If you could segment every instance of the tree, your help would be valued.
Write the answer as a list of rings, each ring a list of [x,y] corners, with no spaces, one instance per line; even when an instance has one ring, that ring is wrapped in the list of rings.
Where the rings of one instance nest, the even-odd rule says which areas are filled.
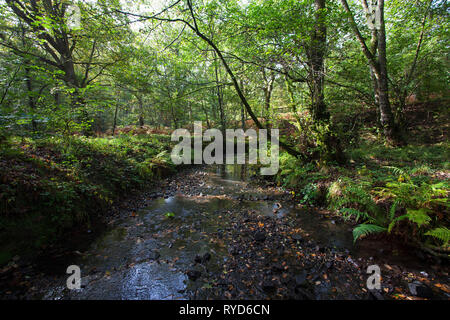
[[[376,97],[375,100],[379,107],[380,121],[385,136],[388,142],[395,145],[403,142],[399,128],[394,118],[389,97],[389,83],[387,65],[386,42],[386,34],[384,14],[384,0],[361,0],[369,22],[369,27],[372,33],[371,48],[368,47],[365,40],[362,35],[355,20],[354,16],[348,4],[347,0],[341,0],[342,5],[349,16],[351,26],[369,63],[374,79],[374,89]]]

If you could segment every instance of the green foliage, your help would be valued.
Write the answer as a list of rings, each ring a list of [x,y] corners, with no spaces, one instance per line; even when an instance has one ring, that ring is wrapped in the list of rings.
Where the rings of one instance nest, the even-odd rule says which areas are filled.
[[[436,239],[446,243],[445,232],[448,225],[448,182],[443,182],[450,168],[448,143],[444,123],[448,123],[448,5],[443,1],[387,1],[384,13],[387,42],[386,55],[379,62],[387,61],[390,89],[387,93],[395,119],[403,129],[410,129],[407,141],[424,140],[401,147],[388,147],[380,139],[383,131],[375,119],[381,118],[374,100],[374,87],[368,62],[339,1],[326,1],[326,9],[318,10],[312,0],[220,1],[193,1],[193,11],[186,10],[186,3],[182,1],[161,12],[157,19],[176,19],[182,23],[166,23],[149,19],[140,22],[139,32],[130,27],[130,19],[138,18],[119,12],[130,12],[138,8],[128,1],[103,0],[99,1],[76,1],[81,13],[80,27],[68,25],[67,10],[60,10],[58,2],[50,1],[14,6],[15,1],[2,1],[0,13],[0,175],[0,218],[22,217],[28,213],[36,214],[26,221],[26,232],[43,220],[49,225],[48,234],[88,219],[93,211],[102,211],[114,200],[173,170],[169,156],[171,128],[191,128],[193,121],[200,120],[210,128],[254,127],[229,80],[231,70],[254,114],[272,127],[283,129],[284,139],[311,162],[306,163],[283,152],[280,156],[280,171],[276,178],[277,185],[296,190],[302,204],[316,205],[322,200],[324,187],[330,184],[327,197],[330,206],[348,220],[364,223],[358,234],[368,234],[376,225],[396,235],[432,242]],[[181,21],[192,21],[191,13],[197,17],[195,25],[220,48],[224,48],[225,69],[216,52]],[[351,10],[361,34],[368,47],[371,33],[365,22],[362,5],[350,2]],[[340,147],[345,148],[351,162],[338,168],[330,160],[340,158]],[[38,244],[46,241],[43,230],[39,230]],[[431,110],[430,101],[436,101],[441,107]],[[142,36],[151,31],[151,37]],[[317,32],[323,26],[325,32]]]
[[[167,139],[160,136],[156,137],[122,136],[114,139],[74,137],[54,137],[42,139],[10,140],[8,144],[3,144],[0,153],[0,229],[5,230],[0,237],[1,242],[8,243],[13,239],[19,245],[37,247],[49,243],[62,236],[66,230],[78,224],[89,224],[92,218],[106,211],[114,201],[133,191],[144,187],[157,177],[170,172],[172,165],[167,153]],[[34,237],[35,241],[30,245],[28,238]]]
[[[313,205],[316,201],[319,195],[318,188],[316,184],[312,183],[308,184],[301,190],[302,195],[303,193],[303,197],[300,201],[300,203],[304,204]]]
[[[442,243],[444,247],[448,246],[448,244],[450,240],[450,231],[448,228],[444,227],[438,227],[425,233],[426,236],[430,236],[438,239],[443,242]]]
[[[366,235],[379,233],[387,231],[385,230],[387,229],[383,227],[378,225],[368,224],[360,224],[360,225],[353,229],[353,236],[354,242],[355,242],[362,237],[366,236]]]
[[[439,223],[445,223],[445,219],[440,212],[448,210],[449,205],[447,195],[449,187],[444,181],[435,183],[425,180],[419,176],[411,176],[407,169],[390,166],[385,166],[393,175],[387,175],[383,180],[384,187],[373,187],[370,181],[360,181],[356,184],[354,180],[342,178],[332,183],[329,189],[328,198],[330,207],[338,211],[347,220],[351,218],[357,222],[361,220],[365,222],[354,229],[354,240],[371,233],[388,232],[403,235],[410,239],[423,240],[423,235],[432,236],[445,242],[445,233],[446,227],[439,227]],[[371,174],[367,168],[363,168],[359,173],[370,178]],[[374,201],[375,197],[388,205],[383,208]],[[400,222],[407,222],[407,226],[401,226]],[[408,170],[417,174],[420,170]],[[436,232],[429,231],[434,227]],[[375,180],[378,185],[380,180]]]
[[[377,188],[374,193],[382,197],[385,197],[394,201],[389,213],[390,222],[388,230],[391,232],[395,225],[400,221],[406,219],[420,227],[430,224],[432,220],[430,216],[434,209],[441,207],[448,208],[449,204],[446,196],[448,191],[448,186],[442,182],[432,184],[424,181],[418,182],[414,179],[404,170],[394,167],[386,167],[394,173],[397,180],[390,179],[387,183],[385,187]],[[395,217],[395,213],[398,205],[406,209],[406,214]]]
[[[327,175],[323,173],[318,170],[318,166],[313,163],[304,163],[300,160],[292,156],[285,152],[281,152],[279,161],[280,163],[280,170],[276,177],[277,182],[281,184],[286,187],[304,188],[309,184],[327,178]]]
[[[359,210],[352,208],[341,208],[339,211],[339,213],[345,218],[343,219],[349,220],[350,218],[354,218],[356,221],[357,223],[359,220],[370,221],[368,222],[373,221],[375,220],[366,212],[363,212]]]
[[[379,209],[367,190],[367,183],[355,184],[350,178],[342,178],[336,182],[329,190],[328,195],[328,200],[331,208],[339,210],[345,214],[347,218],[354,215],[359,219],[365,215],[370,215],[375,216],[379,214]],[[339,185],[340,187],[339,191],[336,190]]]
[[[171,212],[168,212],[163,215],[167,218],[170,218],[171,219],[175,217],[175,213]]]

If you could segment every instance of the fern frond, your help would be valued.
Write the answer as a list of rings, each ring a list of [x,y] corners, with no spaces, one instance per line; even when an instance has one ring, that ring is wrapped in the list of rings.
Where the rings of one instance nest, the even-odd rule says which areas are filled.
[[[358,226],[353,230],[353,234],[354,242],[362,237],[363,237],[369,234],[385,232],[387,229],[384,227],[372,224],[362,224]]]
[[[416,224],[420,227],[424,225],[426,225],[430,223],[431,219],[427,213],[431,210],[424,208],[420,208],[422,209],[415,210],[411,209],[407,209],[407,214],[397,217],[391,221],[391,222],[388,227],[388,232],[390,233],[394,226],[400,221],[406,219]]]
[[[442,241],[444,246],[446,246],[450,240],[450,231],[448,228],[444,227],[439,227],[425,233],[425,235],[433,237],[438,239]]]
[[[407,209],[407,216],[410,221],[415,223],[419,226],[428,225],[431,220],[427,213],[428,212],[432,211],[426,208],[421,208],[417,210],[409,209]]]
[[[390,233],[395,225],[400,221],[408,218],[408,215],[404,214],[406,215],[404,215],[397,217],[391,221],[391,222],[388,227],[388,233]]]
[[[400,202],[397,198],[397,200],[395,200],[391,207],[389,211],[389,214],[390,220],[394,219],[395,215],[398,205],[402,204],[401,203],[401,200]]]
[[[383,166],[386,168],[391,170],[394,174],[398,176],[402,176],[410,180],[409,174],[404,170],[400,168],[392,166]]]
[[[360,211],[356,209],[352,208],[342,208],[341,210],[340,208],[340,213],[343,214],[345,220],[346,219],[347,220],[353,216],[354,218],[355,216],[356,221],[358,221],[362,218],[369,221],[373,221],[373,219],[368,213]]]

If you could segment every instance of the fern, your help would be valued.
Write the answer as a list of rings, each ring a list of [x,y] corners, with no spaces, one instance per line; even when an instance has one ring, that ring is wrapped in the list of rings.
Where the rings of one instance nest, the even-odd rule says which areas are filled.
[[[398,205],[402,203],[400,202],[402,201],[396,200],[392,205],[389,211],[389,216],[390,220],[394,219],[395,217],[395,215]]]
[[[405,178],[406,180],[411,181],[411,178],[409,174],[404,170],[400,168],[392,166],[385,166],[385,168],[390,169],[394,174],[394,175]]]
[[[152,164],[157,165],[164,165],[168,162],[167,161],[165,158],[167,151],[165,150],[156,155],[151,161]]]
[[[450,241],[450,231],[448,228],[444,227],[439,227],[425,233],[425,235],[430,236],[442,241],[443,242],[443,246],[447,246],[449,241]]]
[[[357,205],[360,209],[373,214],[377,213],[378,209],[375,203],[370,195],[362,186],[358,185],[348,185],[343,188],[343,195],[336,200],[334,200],[333,207],[337,208],[348,207]]]
[[[360,211],[356,209],[352,208],[344,208],[340,209],[340,212],[343,216],[345,220],[347,220],[351,218],[352,216],[355,217],[356,221],[359,221],[361,218],[366,220],[369,221],[373,221],[373,219],[368,213]]]
[[[354,242],[360,238],[365,236],[369,234],[385,232],[387,229],[384,227],[372,224],[360,224],[360,225],[356,227],[353,231],[353,236]]]
[[[431,219],[428,215],[427,212],[428,212],[432,211],[426,208],[421,208],[417,210],[411,209],[407,209],[407,213],[408,219],[412,222],[416,223],[419,227],[430,223]]]
[[[420,208],[422,209],[415,210],[411,209],[407,209],[407,214],[397,217],[391,221],[388,228],[388,232],[390,232],[397,223],[398,222],[402,220],[407,219],[412,222],[416,224],[420,227],[426,225],[430,223],[431,219],[428,215],[427,212],[431,211],[431,210],[424,208]]]

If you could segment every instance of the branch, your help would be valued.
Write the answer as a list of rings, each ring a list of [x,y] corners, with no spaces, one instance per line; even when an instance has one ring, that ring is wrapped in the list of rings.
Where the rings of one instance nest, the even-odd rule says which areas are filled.
[[[61,69],[61,66],[57,64],[57,63],[38,55],[28,52],[21,50],[13,46],[3,42],[0,42],[0,45],[2,45],[12,50],[17,54],[21,56],[26,55],[30,55],[37,58],[43,62],[44,62],[53,66],[59,69]]]
[[[421,31],[417,45],[415,54],[414,59],[409,72],[407,75],[405,83],[405,88],[411,80],[412,77],[414,73],[421,48],[424,36],[425,30],[426,21],[430,7],[431,7],[433,0],[430,0],[424,16],[422,22],[422,27]]]
[[[359,42],[364,54],[369,61],[369,63],[374,70],[377,74],[379,77],[380,72],[379,67],[376,61],[374,56],[370,51],[366,44],[364,39],[359,30],[353,15],[346,0],[340,0],[345,10],[348,14],[351,26]]]

